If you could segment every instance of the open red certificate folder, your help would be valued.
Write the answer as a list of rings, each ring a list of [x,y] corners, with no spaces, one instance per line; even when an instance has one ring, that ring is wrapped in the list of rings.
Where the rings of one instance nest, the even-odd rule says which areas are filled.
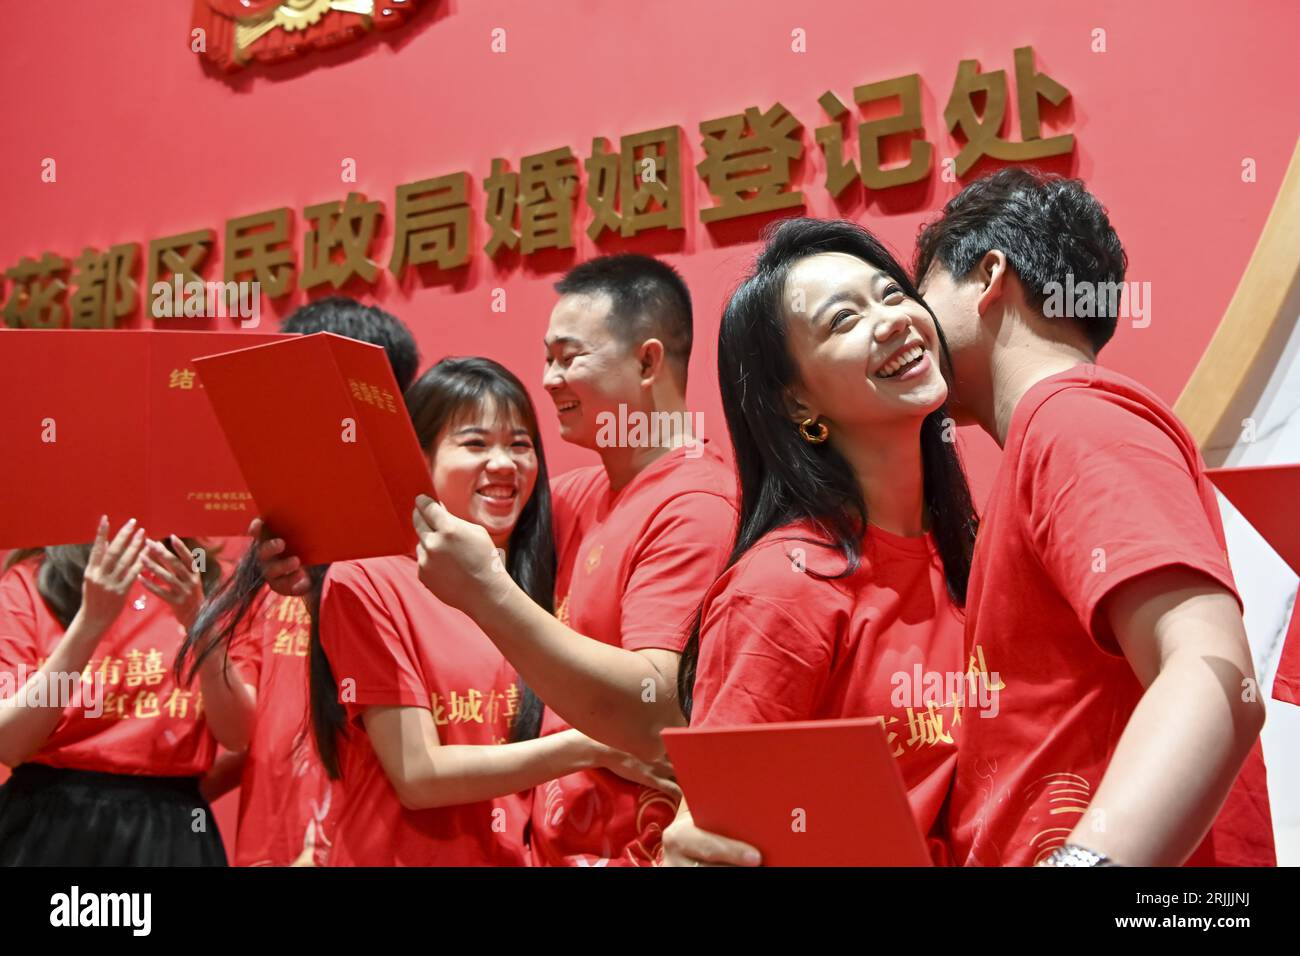
[[[1206,474],[1214,484],[1271,546],[1296,574],[1300,574],[1300,523],[1294,519],[1294,503],[1300,492],[1300,464],[1285,464],[1207,469]]]
[[[411,518],[416,494],[434,494],[428,464],[422,453],[383,348],[328,333],[320,333],[199,359],[196,363],[209,398],[263,519],[272,533],[285,539],[288,551],[307,565],[376,556],[413,553],[417,544]]]
[[[112,533],[133,516],[150,535],[230,536],[243,534],[255,512],[247,488],[197,379],[193,357],[286,338],[272,334],[167,330],[40,330],[0,330],[0,446],[5,454],[0,472],[0,548],[34,547],[92,541],[100,515],[107,513]]]
[[[663,731],[663,740],[696,825],[706,830],[749,843],[760,851],[767,866],[929,866],[932,862],[912,812],[879,718],[864,718],[746,725],[732,728],[674,728]]]

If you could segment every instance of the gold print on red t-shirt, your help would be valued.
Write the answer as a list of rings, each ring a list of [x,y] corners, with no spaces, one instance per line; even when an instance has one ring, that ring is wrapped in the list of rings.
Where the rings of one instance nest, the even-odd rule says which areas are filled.
[[[638,835],[623,851],[626,862],[636,866],[656,866],[663,858],[662,834],[664,826],[675,816],[678,802],[656,788],[641,786],[637,795],[635,830]]]
[[[310,619],[303,600],[297,597],[282,597],[278,605],[276,619],[282,623],[290,623],[300,628],[306,628],[310,626]]]
[[[499,691],[494,688],[485,692],[477,688],[470,688],[463,692],[451,691],[446,696],[434,691],[431,696],[431,709],[437,727],[465,723],[494,724],[503,718],[509,719],[517,713],[519,692],[517,684],[513,683],[504,691]]]
[[[940,743],[951,745],[955,742],[949,730],[945,729],[945,715],[943,711],[951,707],[953,711],[953,719],[949,727],[955,726],[960,720],[960,701],[955,697],[950,703],[941,707],[931,701],[924,710],[919,711],[911,707],[906,708],[907,737],[903,740],[899,730],[889,729],[902,719],[895,715],[879,715],[886,730],[886,744],[891,748],[891,755],[896,758],[909,751],[919,750],[923,747],[932,747]]]
[[[595,545],[588,554],[585,563],[585,570],[588,575],[592,574],[599,565],[603,551],[603,545]]]
[[[1050,816],[1066,815],[1070,817],[1080,816],[1086,813],[1092,797],[1091,785],[1085,777],[1071,772],[1061,771],[1044,775],[1027,788],[1025,806],[1031,806],[1046,797],[1050,808],[1045,811]],[[1030,845],[1035,848],[1034,864],[1047,857],[1057,848],[1064,845],[1074,826],[1072,821],[1071,825],[1045,828],[1030,838]],[[1042,788],[1038,794],[1033,791]]]
[[[100,719],[113,719],[117,720],[158,718],[165,713],[169,718],[194,720],[200,716],[202,707],[201,693],[173,688],[162,702],[156,692],[143,689],[137,690],[133,695],[127,692],[105,691]]]
[[[118,659],[110,655],[89,661],[82,673],[82,680],[89,683],[97,677],[105,688],[101,711],[97,719],[119,720],[156,718],[165,715],[171,718],[195,720],[201,715],[202,703],[201,692],[173,688],[161,699],[158,691],[148,689],[161,684],[166,673],[161,652],[150,646],[145,652],[133,648]]]
[[[292,631],[281,628],[274,641],[272,651],[275,655],[305,657],[309,654],[310,633],[304,629],[296,629]]]
[[[157,693],[150,691],[140,691],[135,697],[134,705],[136,718],[148,718],[160,716]]]
[[[290,625],[280,629],[273,643],[272,653],[277,655],[305,657],[309,654],[310,634],[310,618],[303,600],[297,597],[282,597],[276,608],[276,621]]]
[[[195,692],[182,690],[178,688],[173,688],[164,706],[167,710],[168,716],[184,718],[188,716],[190,702],[195,696]],[[196,717],[201,707],[201,693],[194,702]]]
[[[911,749],[924,745],[933,746],[941,742],[948,744],[953,744],[952,735],[944,731],[944,716],[938,709],[935,703],[931,702],[925,711],[918,713],[911,707],[906,709],[909,734],[905,746]]]
[[[895,747],[890,754],[896,758],[904,752],[904,748],[902,744],[894,745],[899,735],[896,731],[888,731],[889,725],[897,723],[899,719],[895,716],[890,716],[886,718],[882,718],[887,730],[887,745]]]
[[[146,656],[136,648],[125,653],[126,674],[125,687],[138,687],[142,685],[155,686],[161,683],[165,674],[162,656],[155,648],[151,648]]]
[[[990,683],[990,673],[987,668],[983,648],[977,644],[974,649],[974,653],[970,656],[967,673],[968,678],[973,682],[976,677],[980,677],[985,689],[992,691],[1002,691],[1006,685],[1001,679],[1000,673],[996,675],[996,684]]]

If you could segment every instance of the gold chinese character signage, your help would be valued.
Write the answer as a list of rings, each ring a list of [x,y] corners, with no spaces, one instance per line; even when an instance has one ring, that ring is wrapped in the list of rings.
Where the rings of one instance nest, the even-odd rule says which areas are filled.
[[[763,217],[798,214],[815,183],[798,181],[809,145],[824,155],[824,190],[838,200],[855,180],[871,195],[924,182],[935,174],[937,146],[926,138],[920,75],[913,74],[856,85],[850,101],[829,89],[816,99],[824,118],[808,124],[779,101],[748,106],[699,123],[694,157],[682,126],[669,125],[610,138],[597,134],[585,159],[563,143],[521,156],[494,156],[487,171],[432,171],[434,175],[385,188],[382,199],[356,188],[295,210],[285,206],[235,215],[223,223],[116,245],[25,257],[3,271],[8,293],[1,313],[6,325],[29,328],[112,327],[138,309],[142,274],[147,319],[249,316],[260,295],[276,300],[297,291],[362,293],[388,272],[399,285],[413,272],[421,282],[469,265],[477,253],[494,259],[576,248],[582,230],[593,243],[685,228],[688,207],[708,226],[736,224],[757,234]],[[1006,70],[982,70],[977,60],[961,60],[941,118],[951,139],[941,164],[944,181],[975,175],[981,161],[1036,162],[1073,153],[1076,138],[1070,133],[1043,136],[1041,100],[1060,108],[1071,95],[1064,85],[1037,69],[1032,46],[1014,50],[1014,91]],[[376,16],[382,1],[340,0],[199,0],[201,5],[289,33],[327,24],[332,13]],[[1014,94],[1018,131],[1008,130],[1008,98]],[[385,250],[377,241],[390,209],[392,226]]]
[[[225,70],[235,70],[253,62],[269,63],[298,57],[313,50],[344,45],[375,29],[384,30],[399,26],[422,0],[194,0],[192,23],[195,48]]]

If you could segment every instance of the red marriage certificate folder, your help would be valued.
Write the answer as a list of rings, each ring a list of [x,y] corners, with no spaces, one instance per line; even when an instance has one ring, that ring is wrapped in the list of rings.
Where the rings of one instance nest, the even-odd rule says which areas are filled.
[[[663,731],[663,740],[695,822],[700,828],[752,844],[762,853],[765,866],[930,866],[931,860],[886,741],[882,723],[875,718],[746,725],[732,728],[676,728]]]
[[[282,342],[201,358],[196,363],[210,400],[268,529],[286,541],[288,552],[311,564],[414,552],[417,542],[411,519],[416,494],[433,494],[431,476],[383,348],[328,333],[318,333]]]
[[[199,383],[193,362],[194,356],[286,338],[278,335],[231,332],[152,330],[50,330],[0,330],[0,446],[5,454],[0,473],[0,547],[34,547],[92,541],[100,514],[108,513],[113,532],[132,516],[152,535],[229,536],[243,534],[255,513],[249,493]]]
[[[1286,562],[1295,573],[1300,574],[1300,523],[1294,519],[1293,504],[1300,489],[1300,464],[1207,469],[1207,475],[1223,494]]]

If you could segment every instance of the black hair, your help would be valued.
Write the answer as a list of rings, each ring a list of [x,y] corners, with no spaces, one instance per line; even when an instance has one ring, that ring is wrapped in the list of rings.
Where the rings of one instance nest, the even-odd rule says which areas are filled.
[[[1031,305],[1042,313],[1052,284],[1064,289],[1070,275],[1074,286],[1089,285],[1097,291],[1093,317],[1073,317],[1097,353],[1113,337],[1118,321],[1119,283],[1123,283],[1128,263],[1126,254],[1104,208],[1079,179],[1067,179],[1030,168],[1011,167],[974,181],[947,203],[940,218],[922,227],[918,237],[914,273],[919,284],[936,260],[955,278],[966,278],[989,250],[1002,250],[1020,282]]]
[[[629,253],[597,257],[572,268],[553,288],[562,295],[609,295],[613,305],[607,319],[610,327],[624,344],[634,347],[650,337],[663,341],[666,355],[678,376],[679,384],[685,389],[689,361],[693,340],[693,313],[689,290],[677,271],[667,264],[649,256]]]
[[[819,253],[838,252],[858,258],[888,275],[907,296],[930,311],[900,264],[874,236],[859,225],[847,221],[792,218],[769,227],[752,273],[741,282],[724,309],[718,340],[718,379],[739,478],[739,519],[734,544],[725,567],[730,568],[766,534],[799,521],[809,522],[824,540],[811,542],[838,551],[845,561],[845,569],[832,579],[855,574],[861,563],[861,543],[868,524],[866,504],[854,468],[832,443],[814,445],[802,439],[787,410],[787,389],[798,377],[788,348],[783,296],[789,272],[797,261]],[[925,505],[933,538],[943,563],[948,593],[956,603],[964,605],[976,527],[975,514],[945,405],[925,416],[920,434]],[[698,612],[679,668],[678,691],[684,714],[690,717],[703,607]],[[946,343],[935,322],[944,364],[949,365]]]
[[[294,311],[281,325],[281,333],[308,334],[328,332],[385,348],[398,388],[404,392],[414,379],[420,363],[418,348],[409,328],[393,315],[373,305],[365,305],[354,299],[342,296],[330,296],[306,304]]]
[[[538,465],[535,487],[510,534],[506,570],[523,591],[548,612],[552,612],[555,581],[555,560],[549,480],[536,412],[525,387],[515,375],[495,361],[479,357],[448,357],[435,364],[406,391],[404,398],[421,447],[429,453],[444,430],[466,412],[493,403],[498,414],[517,416],[532,438]],[[346,732],[346,712],[339,699],[337,682],[324,652],[319,626],[319,604],[324,576],[323,569],[313,568],[309,573],[313,580],[311,601],[310,698],[313,733],[319,755],[331,778],[339,777],[337,745],[339,734]],[[543,703],[520,679],[519,708],[511,724],[510,742],[535,738],[539,734]]]

